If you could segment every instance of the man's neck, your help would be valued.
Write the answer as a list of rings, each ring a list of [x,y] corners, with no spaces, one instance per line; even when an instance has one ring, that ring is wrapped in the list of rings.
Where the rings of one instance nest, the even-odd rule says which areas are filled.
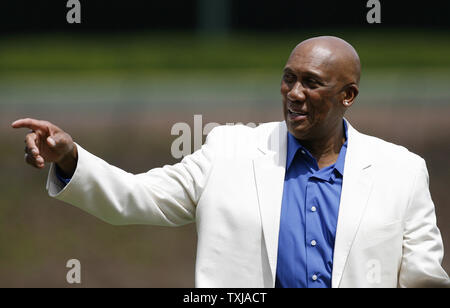
[[[337,160],[342,146],[345,142],[345,134],[343,125],[341,120],[339,124],[335,125],[329,132],[329,133],[321,138],[306,141],[302,141],[302,145],[306,148],[317,161],[319,168],[321,169],[324,167],[334,164]]]

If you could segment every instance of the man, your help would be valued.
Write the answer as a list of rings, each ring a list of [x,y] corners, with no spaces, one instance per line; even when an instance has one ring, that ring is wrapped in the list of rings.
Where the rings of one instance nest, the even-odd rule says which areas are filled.
[[[203,147],[177,164],[134,175],[110,165],[73,142],[71,136],[49,122],[30,119],[18,120],[11,125],[15,128],[27,127],[33,130],[26,137],[26,162],[41,169],[45,162],[52,162],[47,185],[49,195],[74,205],[112,224],[147,224],[177,226],[196,221],[198,233],[196,268],[196,287],[450,287],[449,278],[441,266],[443,247],[428,186],[428,175],[424,160],[402,147],[359,133],[343,117],[357,96],[360,76],[360,60],[353,47],[341,39],[334,37],[318,37],[301,42],[292,52],[284,68],[281,89],[285,121],[260,125],[257,129],[240,126],[214,128]]]

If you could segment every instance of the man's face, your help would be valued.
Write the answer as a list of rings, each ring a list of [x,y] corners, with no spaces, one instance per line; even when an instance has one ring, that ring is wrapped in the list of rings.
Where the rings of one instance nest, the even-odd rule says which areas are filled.
[[[328,49],[306,44],[306,46],[298,46],[293,52],[287,62],[283,72],[281,87],[284,117],[289,131],[293,136],[300,140],[310,140],[324,137],[341,121],[344,111],[342,104],[343,95],[342,90],[343,83],[339,79],[339,71],[338,66],[334,64],[332,52]]]

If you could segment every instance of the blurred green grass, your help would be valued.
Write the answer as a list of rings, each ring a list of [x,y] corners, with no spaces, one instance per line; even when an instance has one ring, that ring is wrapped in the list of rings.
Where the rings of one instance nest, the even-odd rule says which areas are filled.
[[[0,38],[0,106],[8,108],[102,108],[106,107],[129,108],[147,106],[158,108],[188,107],[192,109],[216,108],[224,103],[238,108],[242,104],[248,106],[269,106],[279,101],[279,86],[282,68],[293,47],[302,40],[317,35],[335,35],[345,39],[355,46],[362,61],[363,69],[359,99],[367,104],[393,104],[448,105],[450,101],[450,39],[450,32],[413,29],[406,30],[356,31],[349,29],[324,29],[311,32],[249,33],[234,33],[228,36],[201,36],[194,33],[153,32],[104,34],[86,33],[80,34],[66,33],[4,36]]]
[[[32,36],[5,36],[0,39],[0,71],[4,73],[36,72],[47,73],[103,72],[107,74],[116,72],[153,73],[164,71],[171,71],[178,73],[203,70],[223,72],[235,70],[255,70],[265,72],[279,72],[293,47],[302,40],[312,36],[325,34],[336,35],[348,40],[359,52],[365,69],[400,69],[404,70],[417,69],[450,69],[450,33],[439,31],[409,30],[391,30],[358,32],[349,30],[323,30],[309,33],[237,33],[224,37],[204,37],[188,33],[124,33],[103,35],[87,34],[59,34]]]

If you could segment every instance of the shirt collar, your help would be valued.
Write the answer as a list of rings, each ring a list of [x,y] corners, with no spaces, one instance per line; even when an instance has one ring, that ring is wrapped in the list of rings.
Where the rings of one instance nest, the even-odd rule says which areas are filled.
[[[304,149],[299,140],[297,139],[288,131],[288,135],[287,154],[286,169],[288,169],[291,165],[297,152]]]
[[[310,156],[312,157],[308,150],[302,146],[301,142],[297,139],[288,131],[287,157],[286,166],[286,170],[289,168],[293,161],[297,152],[302,150]],[[344,166],[347,147],[348,139],[348,126],[345,120],[343,120],[344,132],[345,142],[342,147],[339,154],[337,161],[334,165],[334,169],[339,172],[341,176],[343,176]]]
[[[344,173],[344,166],[346,153],[348,141],[348,136],[347,131],[348,129],[346,121],[344,119],[343,123],[344,127],[344,133],[345,141],[342,147],[341,148],[339,155],[334,167],[340,174],[342,177]]]

